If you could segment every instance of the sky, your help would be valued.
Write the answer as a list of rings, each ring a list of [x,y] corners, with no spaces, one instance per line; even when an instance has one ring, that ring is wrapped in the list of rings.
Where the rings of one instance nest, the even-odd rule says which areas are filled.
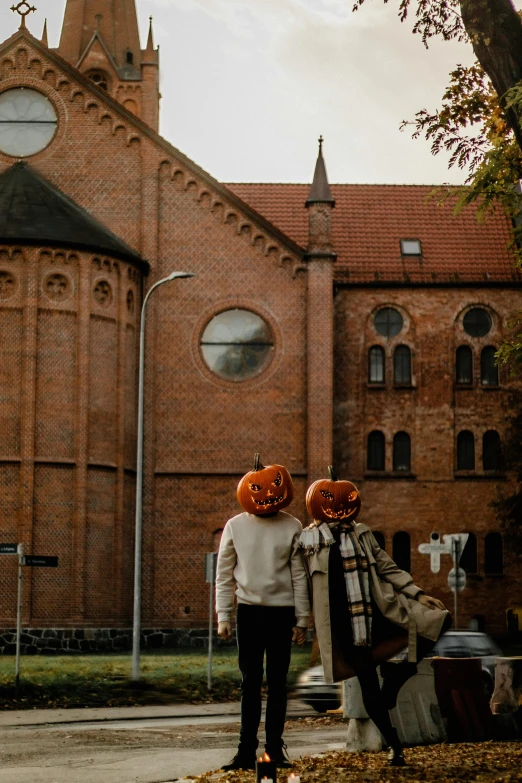
[[[413,140],[409,131],[400,131],[401,120],[412,119],[419,108],[438,109],[450,70],[458,63],[472,63],[471,45],[434,41],[426,51],[419,36],[411,34],[411,22],[401,24],[397,16],[398,0],[367,0],[362,10],[352,14],[353,0],[136,0],[144,47],[150,14],[154,18],[155,40],[161,51],[161,135],[222,182],[310,182],[313,175],[319,134],[324,136],[324,153],[330,182],[433,184],[462,182],[465,176],[459,169],[448,169],[446,155],[433,156],[425,139]],[[49,21],[49,45],[57,47],[66,0],[31,0],[38,11],[27,18],[28,29],[39,38],[45,17]],[[12,0],[0,0],[0,41],[16,31],[20,19],[10,11]]]

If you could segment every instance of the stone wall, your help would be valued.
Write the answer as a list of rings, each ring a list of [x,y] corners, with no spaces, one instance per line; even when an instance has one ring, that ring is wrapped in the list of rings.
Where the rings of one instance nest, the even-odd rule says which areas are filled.
[[[109,629],[24,629],[21,636],[21,655],[53,655],[58,654],[124,652],[130,651],[132,647],[132,629]],[[187,648],[203,648],[208,646],[208,629],[146,629],[141,632],[141,650],[149,650]],[[0,629],[0,655],[15,655],[16,629]],[[215,634],[214,645],[226,646],[231,644],[220,640]]]

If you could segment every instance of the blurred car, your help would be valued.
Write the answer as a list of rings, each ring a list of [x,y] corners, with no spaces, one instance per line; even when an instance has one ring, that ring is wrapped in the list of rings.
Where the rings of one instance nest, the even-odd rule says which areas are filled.
[[[296,696],[318,712],[323,712],[340,707],[342,696],[342,683],[325,683],[323,667],[319,665],[311,668],[302,673],[298,678],[295,690]]]
[[[496,658],[502,656],[503,652],[493,640],[486,634],[482,632],[450,630],[438,641],[428,657],[447,657],[454,658],[477,657],[481,658],[483,674],[484,690],[489,701],[494,689]]]
[[[496,658],[503,655],[502,651],[492,639],[485,633],[465,630],[450,630],[437,642],[428,657],[448,657],[453,658],[480,657],[482,661],[484,688],[488,701],[493,692],[495,675],[495,664]],[[340,707],[341,701],[341,683],[329,684],[325,682],[322,666],[315,666],[305,671],[297,680],[296,691],[297,697],[317,711],[322,712]],[[408,650],[404,650],[397,658],[406,658]]]

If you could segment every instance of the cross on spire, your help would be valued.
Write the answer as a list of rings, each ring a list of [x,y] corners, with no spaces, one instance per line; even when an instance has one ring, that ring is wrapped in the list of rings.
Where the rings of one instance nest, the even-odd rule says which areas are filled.
[[[10,9],[14,12],[17,12],[21,18],[21,28],[26,28],[26,16],[32,12],[34,12],[37,10],[35,6],[31,6],[26,0],[21,0],[17,5],[13,5]]]

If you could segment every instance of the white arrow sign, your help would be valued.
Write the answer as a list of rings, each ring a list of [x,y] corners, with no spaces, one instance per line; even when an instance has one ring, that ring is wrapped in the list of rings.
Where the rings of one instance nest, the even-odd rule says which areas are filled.
[[[451,534],[443,536],[443,540],[448,547],[448,551],[452,554],[454,560],[455,566],[458,566],[459,561],[470,534],[462,533],[464,534]]]

